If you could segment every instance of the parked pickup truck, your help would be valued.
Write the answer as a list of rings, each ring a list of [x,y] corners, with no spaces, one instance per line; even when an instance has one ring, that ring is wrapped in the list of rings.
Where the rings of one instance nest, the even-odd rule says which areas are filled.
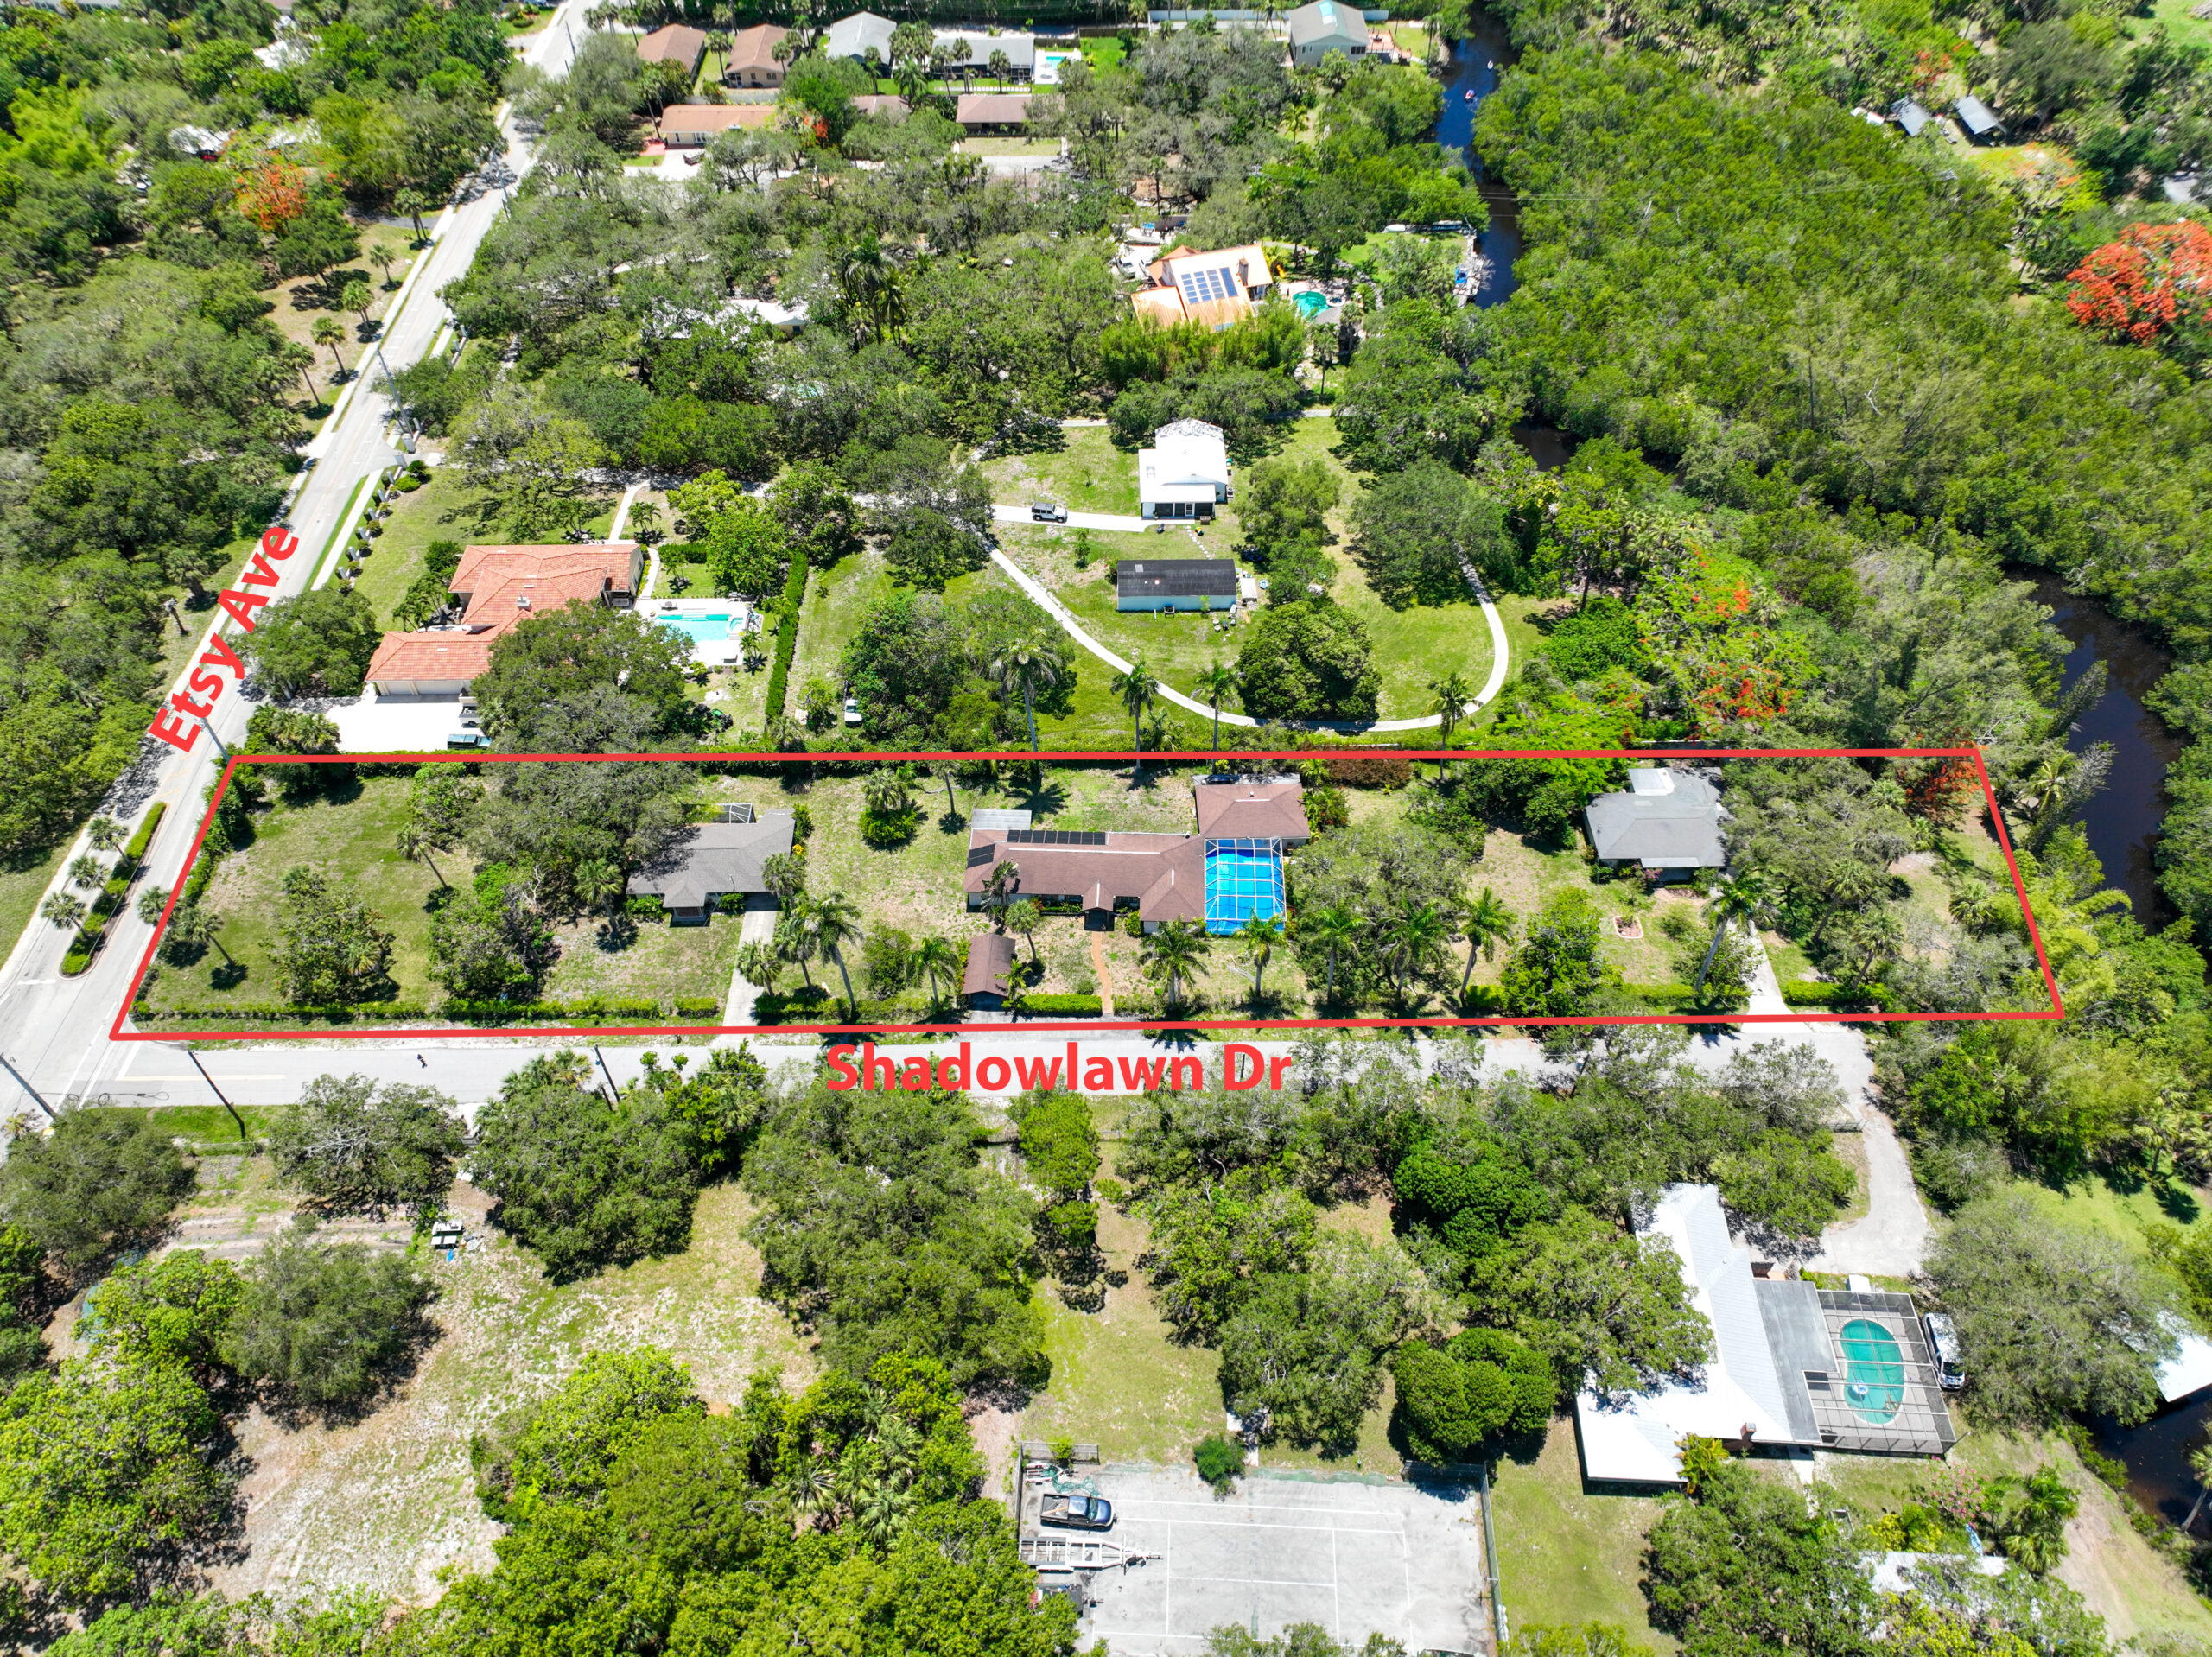
[[[1070,1527],[1101,1530],[1110,1528],[1114,1520],[1111,1504],[1101,1497],[1046,1494],[1042,1499],[1040,1517],[1042,1524]]]

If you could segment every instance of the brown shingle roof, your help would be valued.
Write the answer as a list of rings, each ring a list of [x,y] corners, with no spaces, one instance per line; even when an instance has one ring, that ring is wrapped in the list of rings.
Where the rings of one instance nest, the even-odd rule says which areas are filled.
[[[1071,898],[1088,909],[1111,909],[1117,901],[1136,901],[1142,921],[1202,918],[1204,912],[1204,842],[1190,835],[1109,832],[1103,846],[1006,844],[1007,829],[971,830],[970,861],[963,874],[963,890],[972,894],[983,891],[995,862],[1013,861],[1019,869],[1018,892],[1028,896]]]
[[[677,143],[687,137],[696,137],[702,143],[716,134],[734,129],[761,130],[774,124],[778,108],[771,103],[724,105],[682,105],[668,106],[660,118],[660,129],[664,143]]]
[[[974,937],[969,945],[962,987],[963,995],[991,994],[1004,995],[1010,992],[1012,969],[1015,960],[1015,945],[1008,935],[987,931]]]
[[[788,31],[772,24],[760,24],[734,33],[725,62],[725,73],[747,70],[770,70],[780,73],[784,67],[774,60],[773,49]]]
[[[962,125],[1019,125],[1027,123],[1031,95],[1025,93],[965,93],[957,98],[955,119]]]
[[[643,61],[669,60],[679,62],[696,73],[705,48],[706,37],[704,30],[685,25],[668,25],[647,34],[638,42],[637,55]]]
[[[1260,784],[1198,784],[1194,789],[1199,834],[1209,838],[1275,839],[1302,841],[1311,834],[1302,803],[1302,787],[1297,781]]]

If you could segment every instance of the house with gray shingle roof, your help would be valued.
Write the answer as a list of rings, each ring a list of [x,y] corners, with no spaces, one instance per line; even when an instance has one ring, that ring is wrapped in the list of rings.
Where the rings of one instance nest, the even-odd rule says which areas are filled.
[[[750,822],[711,823],[694,828],[690,837],[661,854],[630,878],[626,889],[630,896],[659,896],[673,924],[705,924],[715,898],[730,894],[750,896],[766,892],[765,863],[771,857],[791,852],[795,817],[790,811],[770,811]]]
[[[1630,767],[1627,771],[1629,788],[1596,796],[1586,809],[1586,821],[1598,860],[1611,867],[1631,862],[1662,878],[1686,878],[1697,870],[1722,868],[1726,860],[1722,828],[1726,818],[1716,785],[1696,771],[1660,766]]]

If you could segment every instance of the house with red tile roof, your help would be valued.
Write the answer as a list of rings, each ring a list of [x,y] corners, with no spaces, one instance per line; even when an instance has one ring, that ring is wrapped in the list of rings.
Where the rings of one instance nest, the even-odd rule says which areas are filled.
[[[581,601],[632,608],[642,568],[642,550],[638,543],[467,547],[448,588],[459,619],[440,627],[385,634],[366,672],[367,683],[378,696],[457,696],[488,667],[492,642],[530,617]]]

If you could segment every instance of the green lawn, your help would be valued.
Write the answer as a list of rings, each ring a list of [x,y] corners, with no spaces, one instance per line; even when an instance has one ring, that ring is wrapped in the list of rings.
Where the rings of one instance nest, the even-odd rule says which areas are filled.
[[[1211,524],[1179,524],[1163,536],[1090,532],[1093,561],[1086,570],[1075,567],[1075,532],[1023,525],[1002,526],[1000,537],[1009,556],[1055,593],[1099,642],[1127,658],[1141,651],[1154,671],[1173,686],[1187,690],[1192,677],[1217,655],[1233,663],[1238,644],[1236,628],[1217,632],[1207,619],[1117,611],[1111,584],[1111,563],[1120,558],[1235,558],[1243,530],[1232,500]],[[1455,670],[1478,689],[1490,672],[1492,650],[1487,624],[1473,600],[1392,610],[1376,595],[1344,543],[1360,485],[1334,453],[1335,422],[1326,418],[1287,422],[1278,454],[1294,460],[1319,460],[1338,480],[1343,499],[1331,517],[1338,567],[1332,596],[1366,628],[1381,678],[1380,718],[1421,717],[1433,710],[1428,682]],[[1103,428],[1065,429],[1059,450],[994,459],[984,468],[1001,505],[1048,497],[1076,510],[1128,514],[1137,511],[1135,456],[1116,448]],[[1500,607],[1516,654],[1533,646],[1536,634],[1526,620],[1535,602],[1512,600]]]
[[[592,996],[650,999],[667,1003],[681,998],[712,998],[719,1003],[727,996],[739,943],[740,922],[735,916],[714,916],[705,926],[677,927],[664,923],[614,929],[596,919],[573,923],[555,929],[562,955],[543,987],[548,1000],[573,1000]]]
[[[1496,1472],[1492,1495],[1502,1598],[1512,1627],[1604,1622],[1624,1628],[1633,1638],[1669,1651],[1677,1649],[1675,1641],[1649,1627],[1640,1584],[1644,1538],[1663,1507],[1655,1496],[1596,1493],[1583,1482],[1573,1418],[1555,1418],[1534,1462],[1502,1459]]]
[[[868,606],[894,591],[893,578],[880,553],[869,549],[848,556],[829,569],[810,572],[800,620],[796,650],[788,682],[786,709],[796,714],[804,686],[817,676],[841,688],[843,682],[838,663],[847,641],[856,635]]]
[[[10,949],[35,915],[38,905],[54,875],[65,860],[73,830],[43,856],[22,860],[0,869],[0,955]]]
[[[456,469],[437,467],[422,488],[397,497],[391,514],[356,583],[356,591],[368,599],[382,626],[393,627],[392,610],[424,568],[424,553],[430,541],[442,539],[467,543],[478,538],[474,515],[467,509],[476,492],[464,487]]]

